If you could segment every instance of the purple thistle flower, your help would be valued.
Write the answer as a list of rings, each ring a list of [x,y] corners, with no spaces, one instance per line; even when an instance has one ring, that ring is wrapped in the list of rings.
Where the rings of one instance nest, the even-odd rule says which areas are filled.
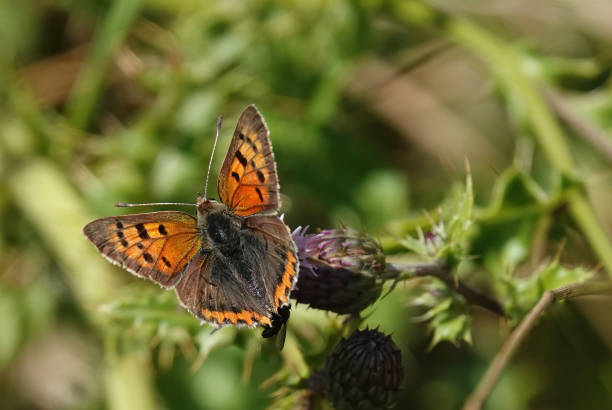
[[[291,297],[314,308],[331,311],[341,314],[356,314],[376,301],[380,295],[384,281],[381,276],[386,268],[384,253],[378,244],[365,234],[349,228],[325,230],[317,234],[306,234],[308,227],[303,228],[299,227],[293,232],[292,236],[297,246],[300,263],[300,271],[296,287],[292,292]]]

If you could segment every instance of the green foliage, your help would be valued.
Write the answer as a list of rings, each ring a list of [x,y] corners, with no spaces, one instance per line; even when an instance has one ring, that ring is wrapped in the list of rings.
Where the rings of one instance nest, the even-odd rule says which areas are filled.
[[[263,408],[284,402],[296,405],[312,392],[305,381],[321,368],[339,340],[366,323],[392,335],[402,353],[406,375],[399,402],[401,407],[438,410],[461,407],[487,360],[499,346],[499,321],[479,313],[484,296],[501,306],[509,328],[515,327],[546,291],[591,280],[598,265],[612,276],[612,244],[607,233],[612,220],[609,169],[611,159],[612,101],[607,51],[612,40],[604,17],[612,13],[608,5],[568,0],[538,2],[536,9],[518,4],[509,9],[495,4],[443,4],[413,0],[380,0],[211,2],[115,0],[108,2],[3,2],[0,8],[0,262],[0,395],[6,408],[70,408],[70,399],[54,393],[81,390],[68,382],[46,396],[46,381],[65,380],[56,374],[58,351],[45,347],[67,328],[92,348],[91,357],[74,348],[73,356],[97,365],[95,372],[78,369],[76,379],[100,387],[97,394],[85,388],[76,408],[151,409]],[[226,116],[207,194],[216,197],[214,181],[238,113],[250,102],[261,108],[270,129],[278,166],[285,220],[291,228],[310,225],[312,230],[346,225],[381,240],[388,269],[382,297],[359,315],[339,315],[302,306],[293,308],[284,351],[261,339],[260,330],[225,328],[215,332],[181,309],[174,294],[146,284],[107,264],[83,238],[80,229],[90,219],[122,212],[112,207],[115,202],[191,201],[203,186],[217,115]],[[584,305],[575,310],[561,308],[557,329],[547,321],[528,343],[490,402],[514,408],[544,405],[560,409],[611,408],[606,386],[611,384],[606,342],[597,335],[610,332],[597,310]],[[583,372],[572,384],[559,377],[578,368]],[[417,273],[422,266],[438,269],[431,275]],[[466,156],[472,171],[463,176]],[[428,333],[414,323],[426,320]],[[67,352],[76,345],[60,340]],[[579,364],[557,358],[583,358]],[[564,322],[572,311],[573,326]]]
[[[431,223],[432,229],[425,236],[420,229],[418,238],[408,236],[400,241],[409,250],[427,258],[446,261],[450,271],[448,276],[455,276],[461,262],[470,256],[466,253],[469,248],[470,235],[473,230],[473,196],[471,175],[467,175],[465,187],[458,185],[453,188],[448,196],[439,208],[438,216],[439,220]],[[447,341],[457,344],[463,342],[471,343],[471,329],[470,320],[467,310],[468,305],[463,297],[436,278],[416,279],[408,297],[409,305],[425,311],[415,319],[426,321],[432,334],[430,349],[440,342]]]
[[[27,287],[15,288],[13,284],[4,282],[0,283],[0,330],[3,336],[0,340],[0,368],[8,365],[19,350],[20,346],[30,339],[35,337],[46,330],[52,321],[59,302],[59,290],[45,278],[41,278],[28,283]]]
[[[585,281],[593,277],[594,271],[580,267],[568,268],[560,264],[558,256],[548,262],[544,261],[526,277],[520,274],[535,242],[538,238],[536,226],[539,220],[555,209],[558,200],[551,200],[529,176],[515,169],[509,169],[498,178],[490,203],[485,209],[474,211],[471,178],[467,177],[465,187],[456,187],[443,202],[438,211],[439,220],[431,222],[431,231],[425,235],[419,230],[419,237],[408,236],[399,242],[409,250],[427,258],[447,261],[452,280],[464,279],[469,280],[475,270],[484,269],[487,283],[503,306],[507,317],[516,323],[533,307],[546,291]],[[471,326],[467,300],[446,284],[435,278],[418,278],[408,297],[409,305],[425,310],[417,319],[427,321],[432,337],[430,348],[445,340],[456,344],[462,342],[471,343]]]
[[[411,291],[415,296],[409,296],[409,305],[426,311],[420,315],[415,317],[415,320],[419,320],[428,321],[428,326],[432,334],[429,348],[432,349],[440,342],[447,341],[458,345],[464,342],[469,344],[472,342],[471,331],[471,322],[468,314],[466,301],[459,295],[443,283],[435,278],[420,279]]]
[[[468,174],[465,186],[455,185],[448,196],[438,209],[438,221],[431,221],[432,216],[427,215],[431,222],[431,231],[425,236],[419,227],[418,232],[418,237],[408,236],[400,242],[409,250],[419,255],[436,259],[447,260],[453,267],[466,256],[468,237],[471,231],[473,223],[472,214],[473,202],[472,179]]]

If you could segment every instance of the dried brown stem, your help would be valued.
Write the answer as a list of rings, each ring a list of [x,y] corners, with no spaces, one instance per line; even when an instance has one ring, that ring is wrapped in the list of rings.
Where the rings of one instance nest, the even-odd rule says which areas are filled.
[[[547,101],[558,117],[562,119],[578,136],[582,138],[600,153],[609,161],[612,161],[612,141],[606,132],[593,123],[575,113],[568,104],[562,95],[551,88],[544,88],[543,90]]]
[[[508,338],[489,366],[476,388],[466,401],[462,410],[480,410],[495,386],[503,370],[518,348],[534,326],[541,315],[551,303],[557,301],[579,296],[609,293],[612,287],[610,282],[606,280],[604,281],[597,281],[578,283],[566,286],[553,290],[545,292],[537,303],[525,317]]]

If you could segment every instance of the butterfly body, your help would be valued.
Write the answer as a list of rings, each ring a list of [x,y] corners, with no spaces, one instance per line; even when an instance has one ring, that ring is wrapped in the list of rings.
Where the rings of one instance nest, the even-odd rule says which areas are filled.
[[[275,164],[267,127],[255,106],[248,106],[241,116],[218,179],[220,202],[202,197],[197,198],[197,218],[182,212],[166,211],[101,218],[85,226],[84,233],[106,258],[140,277],[148,278],[166,288],[174,288],[181,303],[195,316],[214,325],[265,326],[264,337],[272,336],[288,318],[289,294],[297,279],[298,265],[296,250],[288,228],[276,214],[279,208],[278,183]]]

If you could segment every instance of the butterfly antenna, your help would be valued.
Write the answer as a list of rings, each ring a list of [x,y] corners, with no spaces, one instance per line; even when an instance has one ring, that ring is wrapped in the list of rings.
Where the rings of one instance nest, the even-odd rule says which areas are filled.
[[[119,202],[114,204],[115,207],[129,207],[152,206],[160,206],[158,205],[165,206],[197,206],[197,204],[180,202],[168,202],[146,203],[129,203]]]
[[[210,172],[215,151],[220,132],[220,130],[222,123],[222,118],[220,115],[218,118],[217,116],[216,127],[216,134],[209,162],[209,164],[206,177],[204,194],[204,198],[207,198],[207,190]]]

